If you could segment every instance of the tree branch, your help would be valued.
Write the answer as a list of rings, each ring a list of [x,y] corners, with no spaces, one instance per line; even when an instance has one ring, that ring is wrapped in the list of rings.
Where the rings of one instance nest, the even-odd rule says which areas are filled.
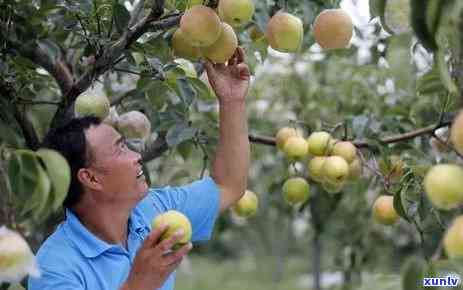
[[[35,42],[32,46],[30,42],[25,44],[9,39],[7,35],[0,33],[9,45],[14,49],[22,56],[30,59],[34,63],[43,68],[54,78],[63,94],[71,89],[74,81],[73,75],[68,65],[61,54],[57,59],[51,59],[43,49]]]
[[[32,123],[30,121],[26,116],[26,114],[20,111],[17,105],[13,104],[15,118],[20,126],[27,145],[28,145],[29,149],[33,150],[37,150],[39,148],[40,144],[35,130]]]
[[[419,136],[428,135],[433,135],[434,131],[437,129],[451,125],[451,121],[445,121],[436,126],[437,125],[432,125],[402,134],[399,134],[386,137],[380,139],[380,142],[387,144],[396,143],[409,140]],[[249,137],[250,142],[271,146],[276,146],[275,138],[271,137],[260,136],[251,134]],[[368,141],[362,140],[354,140],[353,143],[357,148],[369,148],[373,146]]]
[[[115,63],[131,45],[147,31],[155,31],[164,30],[178,25],[181,15],[179,14],[170,15],[162,19],[159,19],[163,13],[164,0],[155,0],[151,12],[134,25],[127,28],[123,35],[115,42],[103,49],[101,55],[97,56],[94,65],[85,72],[64,95],[65,102],[57,111],[52,122],[52,127],[56,127],[62,122],[66,120],[66,113],[73,104],[76,98],[83,92],[89,88],[94,80],[113,67]],[[134,22],[133,17],[138,17],[138,13],[134,13],[129,23]]]
[[[142,157],[143,162],[145,163],[157,158],[163,154],[161,153],[163,153],[168,150],[168,146],[166,140],[166,136],[167,132],[164,131],[159,133],[158,137],[156,139],[153,143],[148,145],[145,151],[143,152]]]
[[[9,225],[10,223],[10,217],[8,207],[9,192],[8,188],[6,172],[3,166],[3,160],[1,154],[0,157],[0,226],[5,225]]]
[[[25,140],[29,148],[33,150],[38,149],[39,143],[38,137],[32,123],[30,121],[19,109],[17,105],[11,101],[10,107],[8,109],[12,111],[13,114],[16,121],[20,127]],[[0,94],[3,98],[7,98],[8,100],[12,100],[17,98],[16,93],[12,87],[4,84],[0,82]]]

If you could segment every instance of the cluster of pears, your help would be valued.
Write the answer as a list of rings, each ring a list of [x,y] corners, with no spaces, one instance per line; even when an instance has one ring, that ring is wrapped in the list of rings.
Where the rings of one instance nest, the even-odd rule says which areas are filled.
[[[283,152],[288,160],[293,161],[303,161],[307,160],[307,167],[310,179],[320,184],[324,190],[330,193],[337,193],[341,191],[348,181],[354,181],[360,177],[362,169],[361,163],[357,156],[357,149],[351,142],[338,140],[334,138],[327,132],[322,131],[314,132],[306,139],[297,129],[289,127],[284,127],[277,132],[276,137],[276,142],[277,148]],[[283,195],[285,200],[292,205],[305,202],[309,197],[309,184],[303,177],[294,177],[287,180],[283,186]]]
[[[237,38],[234,29],[239,29],[252,20],[255,10],[253,0],[220,0],[216,10],[204,5],[202,0],[195,0],[188,4],[180,22],[180,28],[175,31],[172,38],[172,46],[175,56],[192,60],[205,57],[216,63],[225,63],[233,54],[238,44]],[[269,44],[275,50],[288,53],[297,52],[302,45],[304,32],[302,19],[281,9],[271,17],[267,24],[267,29],[265,35],[259,29],[256,25],[252,25],[249,32],[252,40],[261,39],[265,36]],[[316,41],[323,49],[331,49],[344,48],[348,46],[353,34],[353,26],[351,17],[341,9],[326,9],[318,15],[313,24],[313,33]]]
[[[185,11],[180,21],[180,26],[174,33],[172,39],[172,47],[175,55],[179,57],[194,60],[203,57],[207,58],[216,63],[226,63],[234,53],[238,45],[238,40],[233,28],[239,28],[251,20],[254,13],[254,3],[250,0],[220,0],[218,6],[217,11],[200,3],[193,5]]]

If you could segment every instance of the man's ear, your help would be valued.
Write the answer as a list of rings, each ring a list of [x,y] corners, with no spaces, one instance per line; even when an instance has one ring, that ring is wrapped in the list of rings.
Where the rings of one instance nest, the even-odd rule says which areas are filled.
[[[102,189],[102,185],[100,181],[96,175],[90,170],[85,168],[80,168],[77,174],[78,179],[81,183],[83,186],[96,191],[101,191]]]

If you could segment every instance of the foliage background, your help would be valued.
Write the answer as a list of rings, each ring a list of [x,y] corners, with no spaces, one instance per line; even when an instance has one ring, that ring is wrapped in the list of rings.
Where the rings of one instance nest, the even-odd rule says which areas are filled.
[[[246,49],[248,62],[253,72],[252,86],[248,98],[249,129],[253,139],[249,188],[259,194],[259,210],[257,216],[245,221],[226,213],[218,220],[213,240],[203,245],[196,245],[192,255],[179,271],[178,289],[269,289],[315,289],[321,286],[327,289],[419,289],[420,268],[444,256],[438,246],[444,231],[455,215],[463,213],[462,207],[450,212],[438,212],[426,200],[421,184],[425,170],[437,162],[462,163],[455,152],[441,153],[431,146],[430,140],[435,128],[448,126],[454,114],[460,107],[461,96],[445,78],[448,74],[458,87],[462,87],[463,70],[460,46],[463,40],[453,22],[442,21],[442,28],[435,38],[444,39],[438,48],[430,48],[420,32],[423,28],[414,22],[406,24],[403,33],[389,34],[380,1],[345,1],[341,4],[354,16],[356,26],[351,48],[337,51],[322,51],[314,43],[310,25],[321,10],[340,6],[340,1],[267,1],[256,1],[255,23],[263,29],[271,14],[280,6],[303,18],[305,31],[304,44],[300,53],[288,55],[268,50],[266,41],[252,42],[246,29],[239,31],[240,43]],[[80,93],[89,90],[107,95],[119,111],[142,110],[150,119],[154,132],[145,149],[144,156],[153,186],[184,184],[205,174],[217,140],[217,104],[207,87],[200,81],[188,77],[174,65],[169,40],[179,16],[177,11],[158,11],[159,1],[138,1],[100,1],[6,0],[0,4],[1,17],[0,142],[3,164],[17,148],[37,149],[48,128],[64,121],[72,110],[72,102]],[[339,196],[329,196],[313,183],[311,189],[314,198],[302,208],[293,209],[284,204],[280,188],[288,176],[306,173],[302,163],[292,167],[274,147],[262,144],[280,128],[287,125],[300,126],[308,134],[315,130],[328,130],[338,137],[356,141],[362,149],[365,165],[363,179],[350,185]],[[20,215],[20,203],[45,201],[29,196],[2,200],[1,220],[22,233],[35,251],[62,218],[62,212],[47,211],[36,218],[31,214]],[[392,228],[372,223],[370,208],[376,197],[384,193],[396,195],[403,219]],[[399,155],[406,163],[402,179],[394,180],[378,171],[378,165],[392,154]],[[138,23],[146,25],[143,35],[132,34],[126,27]],[[428,125],[431,129],[413,139],[403,135]],[[401,135],[400,142],[383,143],[384,137]],[[424,8],[415,1],[410,1],[414,12]],[[437,64],[438,54],[443,54],[448,62]],[[379,17],[370,19],[364,12],[370,10]],[[457,20],[462,17],[454,12],[447,18]],[[321,285],[314,284],[323,271]],[[194,64],[200,73],[203,66],[198,62]],[[185,4],[180,1],[174,1],[177,8]]]

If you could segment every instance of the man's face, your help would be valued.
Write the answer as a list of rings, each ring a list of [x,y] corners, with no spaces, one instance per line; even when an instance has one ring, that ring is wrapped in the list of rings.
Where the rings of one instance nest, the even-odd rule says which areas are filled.
[[[139,201],[144,197],[148,189],[144,174],[142,174],[141,158],[140,154],[129,149],[126,145],[124,138],[111,126],[105,124],[101,124],[90,128],[86,131],[86,136],[90,158],[88,168],[97,180],[99,188],[102,193],[98,198],[111,203],[117,203],[125,201]]]

